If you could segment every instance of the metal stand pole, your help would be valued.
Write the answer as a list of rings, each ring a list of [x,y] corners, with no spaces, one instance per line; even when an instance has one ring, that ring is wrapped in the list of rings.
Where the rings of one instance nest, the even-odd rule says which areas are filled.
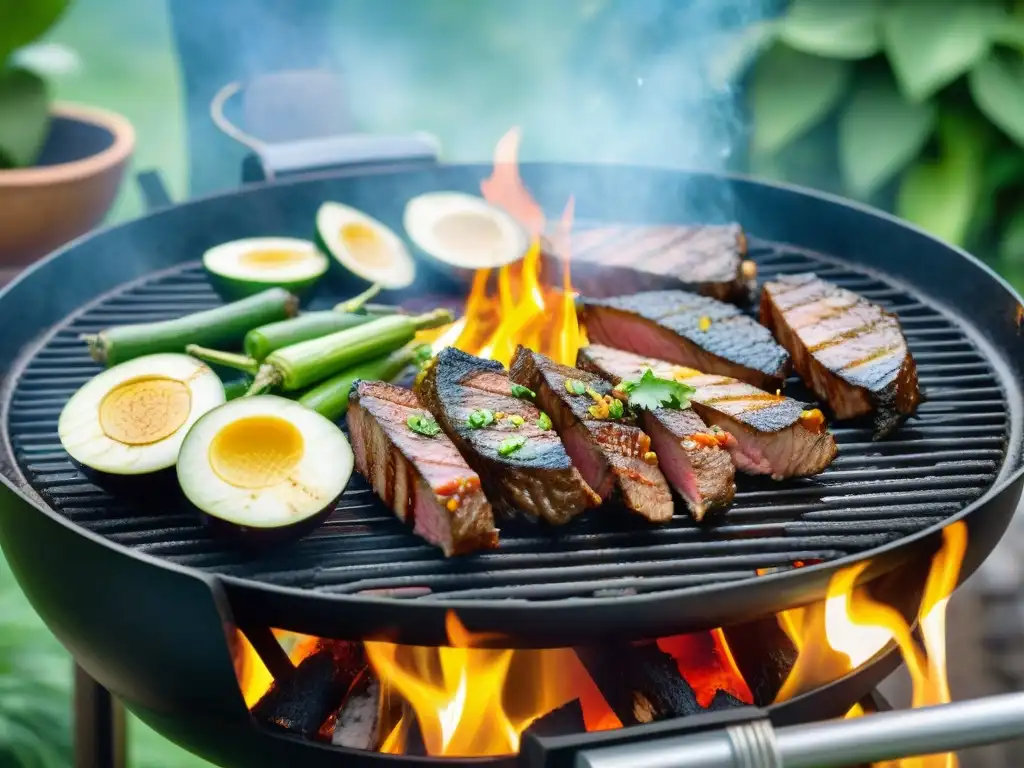
[[[123,706],[105,689],[76,664],[74,680],[74,732],[75,768],[126,768],[125,721]]]

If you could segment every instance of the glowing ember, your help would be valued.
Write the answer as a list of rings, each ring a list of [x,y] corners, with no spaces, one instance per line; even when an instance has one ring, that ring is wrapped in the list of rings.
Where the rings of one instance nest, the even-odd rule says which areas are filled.
[[[661,650],[674,658],[682,675],[693,688],[700,706],[707,708],[718,690],[722,690],[747,704],[753,704],[753,698],[750,691],[737,667],[721,630],[715,630],[709,633],[676,636],[658,639],[658,645]]]
[[[435,352],[446,346],[454,346],[465,351],[509,364],[517,344],[523,344],[565,364],[574,364],[582,339],[577,317],[569,267],[569,234],[573,225],[574,203],[569,199],[552,240],[563,261],[562,286],[546,286],[541,279],[541,236],[545,232],[546,222],[543,211],[530,194],[519,176],[517,159],[520,135],[515,127],[497,143],[493,174],[481,183],[482,194],[490,202],[504,209],[526,228],[531,237],[531,245],[521,261],[496,270],[484,269],[475,273],[463,316],[450,326],[421,334],[420,339],[431,343]]]
[[[933,559],[918,614],[924,645],[923,649],[913,636],[911,628],[897,610],[871,599],[864,590],[852,588],[867,565],[861,564],[835,574],[829,586],[828,597],[822,611],[815,606],[788,611],[779,616],[780,625],[793,641],[800,654],[776,701],[784,701],[829,678],[821,670],[834,668],[837,654],[843,659],[847,671],[871,658],[891,640],[896,643],[907,666],[913,687],[912,706],[916,708],[950,702],[946,664],[945,615],[949,597],[955,588],[966,549],[967,531],[964,523],[959,521],[943,530],[943,546]],[[886,763],[884,768],[957,768],[957,757],[951,753],[904,759]],[[860,716],[863,712],[855,706],[846,717]]]

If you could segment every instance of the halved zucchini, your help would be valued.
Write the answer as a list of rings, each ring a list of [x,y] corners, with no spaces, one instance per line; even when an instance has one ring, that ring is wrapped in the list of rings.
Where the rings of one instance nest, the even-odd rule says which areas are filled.
[[[274,286],[279,286],[300,297],[309,293],[328,268],[329,262],[312,242],[294,238],[272,237],[254,237],[227,242],[209,249],[203,256],[203,264],[216,290],[225,300],[233,300],[255,294]]]
[[[316,239],[319,247],[345,269],[363,279],[389,289],[397,289],[407,287],[414,281],[416,273],[415,264],[404,243],[392,230],[379,221],[358,210],[336,202],[325,202],[319,208],[316,219]]]

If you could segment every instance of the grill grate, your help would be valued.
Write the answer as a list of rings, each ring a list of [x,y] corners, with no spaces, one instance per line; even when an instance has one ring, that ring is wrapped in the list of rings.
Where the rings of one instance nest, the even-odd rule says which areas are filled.
[[[834,429],[841,453],[831,467],[817,478],[779,483],[739,475],[734,508],[715,527],[700,529],[681,513],[668,526],[650,530],[623,516],[590,514],[559,531],[503,527],[500,550],[448,561],[405,529],[356,475],[329,521],[305,540],[254,560],[211,536],[183,501],[156,514],[149,503],[101,488],[75,468],[60,446],[56,431],[58,413],[70,395],[98,370],[77,336],[117,324],[171,318],[219,303],[195,264],[131,285],[77,315],[56,329],[32,358],[13,389],[8,430],[24,477],[48,504],[72,522],[124,546],[189,567],[261,583],[348,594],[384,592],[403,599],[442,601],[449,598],[544,600],[656,592],[752,578],[758,570],[790,568],[798,561],[826,561],[867,550],[920,530],[961,510],[991,486],[1002,464],[1009,425],[1003,390],[990,362],[957,323],[917,295],[878,276],[840,264],[828,257],[753,240],[750,251],[762,278],[809,270],[883,305],[899,315],[918,366],[920,382],[928,397],[915,416],[886,442],[871,442],[871,425],[849,424]],[[794,378],[786,392],[802,399],[812,399]]]

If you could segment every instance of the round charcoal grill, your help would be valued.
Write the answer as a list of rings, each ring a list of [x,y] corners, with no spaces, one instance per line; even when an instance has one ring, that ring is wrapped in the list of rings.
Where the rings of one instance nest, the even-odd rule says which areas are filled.
[[[381,638],[430,645],[446,643],[445,616],[453,608],[468,629],[496,636],[498,645],[553,647],[665,635],[749,621],[824,597],[830,577],[846,564],[868,560],[867,581],[907,564],[926,563],[946,524],[963,519],[969,531],[964,577],[977,567],[1002,535],[1020,497],[1024,350],[1021,300],[998,277],[974,259],[884,215],[822,195],[742,179],[646,168],[539,164],[522,167],[524,180],[547,211],[556,212],[574,194],[580,228],[601,223],[720,223],[735,219],[748,231],[760,278],[810,270],[893,310],[903,323],[927,398],[916,415],[886,441],[873,442],[868,424],[834,425],[841,455],[817,478],[776,483],[740,476],[735,506],[713,526],[697,527],[682,512],[665,528],[644,527],[616,514],[590,513],[562,530],[504,526],[499,550],[448,560],[412,535],[356,477],[327,524],[300,542],[257,557],[243,553],[209,534],[172,485],[139,489],[103,488],[74,469],[56,437],[57,417],[70,394],[97,370],[77,335],[121,323],[170,318],[217,303],[194,260],[204,249],[226,240],[261,235],[309,236],[318,204],[331,198],[363,209],[400,232],[403,203],[414,194],[443,188],[476,192],[489,166],[439,167],[361,175],[339,173],[268,184],[171,207],[76,242],[33,268],[0,293],[0,360],[7,370],[2,403],[4,431],[0,543],[33,605],[89,674],[139,709],[172,738],[182,721],[233,714],[240,729],[248,725],[225,640],[224,627],[281,628],[338,638]],[[416,286],[382,300],[457,306],[468,286],[423,264]],[[355,284],[335,286],[336,296],[355,293]],[[806,398],[795,380],[788,392]]]

